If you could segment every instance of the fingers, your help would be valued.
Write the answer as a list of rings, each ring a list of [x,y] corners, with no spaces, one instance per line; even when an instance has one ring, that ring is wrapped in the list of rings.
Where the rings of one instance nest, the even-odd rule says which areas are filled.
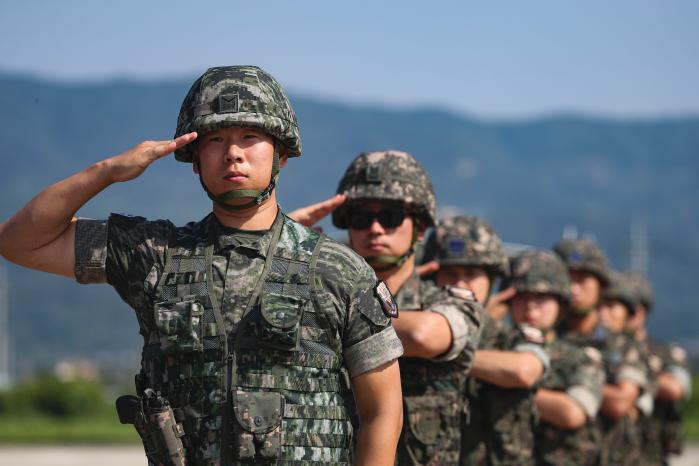
[[[509,300],[516,294],[516,290],[514,287],[510,287],[497,293],[490,298],[489,304],[494,305],[502,303]]]
[[[181,148],[194,141],[198,135],[196,132],[191,132],[183,135],[173,140],[167,141],[161,141],[155,142],[151,149],[151,154],[157,158],[161,158]]]
[[[431,261],[424,264],[415,267],[416,271],[420,277],[425,277],[437,272],[439,269],[439,263],[436,261]]]
[[[338,194],[333,197],[327,200],[309,207],[310,209],[309,216],[312,217],[313,223],[315,223],[320,220],[339,207],[344,201],[345,203],[346,195],[342,194]]]

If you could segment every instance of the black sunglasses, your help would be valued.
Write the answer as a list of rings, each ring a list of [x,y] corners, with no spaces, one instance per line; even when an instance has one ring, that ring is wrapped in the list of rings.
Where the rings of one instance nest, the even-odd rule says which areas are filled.
[[[375,219],[385,228],[395,228],[401,225],[408,213],[403,209],[387,209],[376,212],[357,210],[348,212],[347,221],[349,228],[360,230],[369,228]]]

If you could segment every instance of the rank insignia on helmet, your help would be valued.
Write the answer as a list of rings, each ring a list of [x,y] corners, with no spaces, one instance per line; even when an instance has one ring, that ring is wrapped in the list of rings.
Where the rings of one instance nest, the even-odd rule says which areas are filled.
[[[456,253],[460,253],[464,251],[465,247],[465,241],[461,239],[451,239],[448,243],[448,248],[449,252]]]
[[[545,338],[543,332],[537,328],[523,323],[520,327],[522,334],[527,341],[532,343],[541,344],[545,343]]]
[[[219,109],[218,113],[235,113],[239,112],[239,97],[237,92],[233,94],[221,95],[219,97]]]
[[[447,289],[450,295],[465,301],[475,301],[476,299],[474,293],[468,289],[455,286],[448,286]]]
[[[380,281],[375,288],[376,294],[380,301],[385,315],[391,318],[397,318],[399,314],[397,304],[386,284],[382,281]]]

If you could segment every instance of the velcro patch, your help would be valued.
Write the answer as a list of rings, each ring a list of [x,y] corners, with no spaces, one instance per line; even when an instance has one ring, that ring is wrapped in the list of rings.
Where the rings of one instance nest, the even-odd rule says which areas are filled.
[[[475,295],[472,291],[468,289],[455,286],[448,286],[447,289],[450,295],[465,301],[476,301]]]
[[[375,291],[378,298],[381,303],[384,313],[388,317],[393,318],[397,318],[399,314],[397,304],[393,296],[387,286],[382,280],[376,286]]]
[[[535,327],[527,324],[521,324],[520,327],[523,336],[524,336],[525,340],[532,343],[541,344],[545,343],[545,338],[543,332]]]

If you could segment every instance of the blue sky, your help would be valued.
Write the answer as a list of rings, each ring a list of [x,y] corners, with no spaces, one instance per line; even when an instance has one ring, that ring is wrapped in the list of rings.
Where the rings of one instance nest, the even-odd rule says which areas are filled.
[[[122,77],[149,79],[193,77],[209,66],[224,64],[258,64],[271,72],[293,92],[365,104],[408,106],[435,105],[482,117],[499,118],[526,117],[564,111],[613,116],[638,117],[699,114],[699,2],[687,0],[665,2],[641,0],[534,1],[443,2],[374,1],[334,2],[313,0],[256,2],[218,1],[199,2],[149,1],[89,2],[79,1],[0,1],[0,71],[29,73],[53,79],[77,81]]]

